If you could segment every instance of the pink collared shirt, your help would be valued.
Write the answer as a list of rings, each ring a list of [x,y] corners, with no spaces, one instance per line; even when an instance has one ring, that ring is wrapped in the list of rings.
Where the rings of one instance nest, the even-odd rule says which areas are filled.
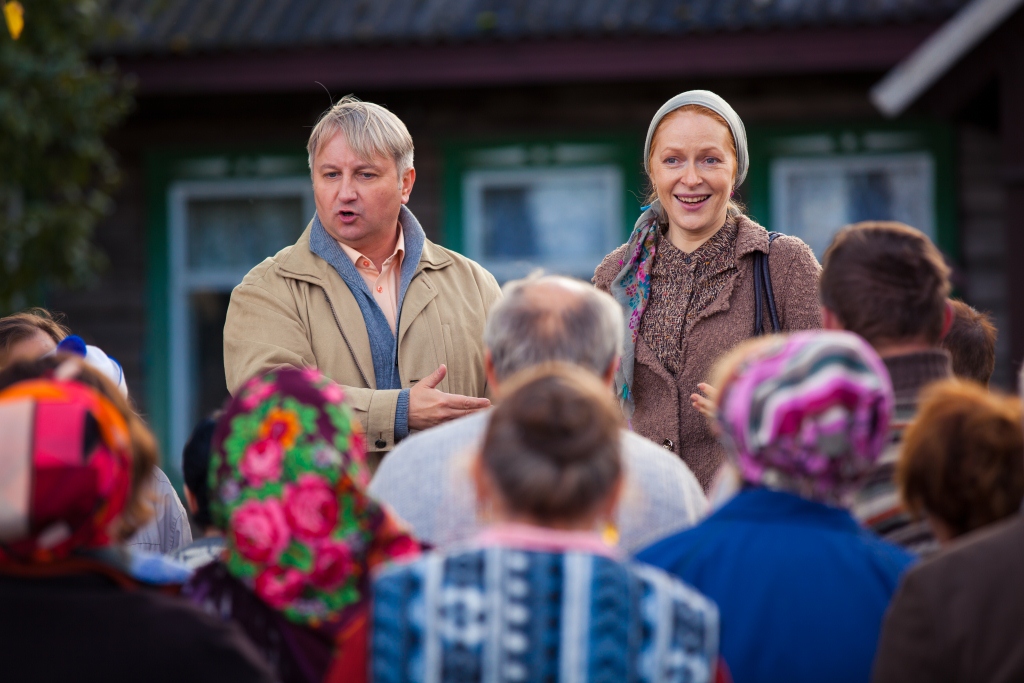
[[[383,263],[379,272],[373,262],[363,254],[339,241],[340,246],[351,260],[371,291],[376,302],[384,314],[391,328],[392,332],[396,333],[396,321],[398,317],[398,300],[401,278],[401,269],[404,256],[404,234],[399,225],[397,242],[395,250]]]

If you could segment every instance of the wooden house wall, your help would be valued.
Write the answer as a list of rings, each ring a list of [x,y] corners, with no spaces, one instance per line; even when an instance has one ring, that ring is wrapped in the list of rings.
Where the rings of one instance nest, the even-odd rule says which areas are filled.
[[[430,237],[437,238],[442,222],[442,146],[445,140],[585,132],[629,134],[642,140],[652,113],[671,95],[696,86],[714,89],[732,103],[748,125],[880,120],[865,94],[879,73],[837,76],[584,84],[552,86],[384,91],[360,90],[358,96],[387,105],[405,121],[415,139],[417,180],[410,205]],[[317,90],[299,94],[151,97],[142,98],[133,117],[112,139],[121,161],[124,177],[113,214],[99,226],[97,242],[111,263],[94,288],[79,292],[54,292],[49,301],[52,308],[66,313],[72,328],[122,361],[132,393],[140,401],[145,396],[146,354],[147,277],[145,155],[152,150],[263,149],[273,146],[302,150],[316,116],[329,105],[328,93]],[[982,130],[964,129],[959,133],[961,228],[965,295],[969,302],[995,312],[1001,327],[1005,324],[1004,243],[1000,238],[1002,201],[989,176],[997,171],[984,162],[995,153],[996,139]],[[1008,381],[1008,350],[1001,342],[1001,383]],[[345,92],[331,92],[335,99]]]

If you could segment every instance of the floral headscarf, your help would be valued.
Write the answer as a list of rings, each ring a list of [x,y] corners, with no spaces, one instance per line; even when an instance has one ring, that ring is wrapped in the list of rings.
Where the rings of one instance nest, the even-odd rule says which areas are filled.
[[[723,383],[717,415],[726,445],[735,459],[741,478],[748,483],[791,492],[816,501],[842,506],[847,495],[862,481],[884,449],[894,402],[890,379],[882,361],[868,344],[852,333],[812,331],[774,338],[750,353]]]
[[[210,479],[211,511],[215,525],[226,531],[225,564],[227,571],[250,587],[260,599],[295,623],[316,628],[338,621],[346,608],[362,603],[368,592],[368,570],[380,561],[417,552],[417,545],[364,490],[369,480],[362,431],[344,400],[342,388],[313,369],[283,369],[249,381],[228,404],[213,436]]]
[[[0,563],[38,564],[66,558],[74,551],[107,547],[113,542],[111,528],[127,505],[131,484],[132,462],[130,434],[124,418],[110,401],[88,386],[72,381],[40,379],[18,382],[0,393]]]

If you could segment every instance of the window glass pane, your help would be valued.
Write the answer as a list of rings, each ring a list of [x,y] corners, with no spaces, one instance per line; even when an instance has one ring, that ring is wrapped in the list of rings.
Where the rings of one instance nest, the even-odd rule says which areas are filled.
[[[934,163],[928,153],[909,154],[811,158],[780,158],[773,161],[771,169],[772,207],[772,229],[799,237],[809,244],[820,260],[837,231],[846,224],[866,220],[894,220],[904,222],[935,238],[934,202]]]
[[[194,412],[190,417],[190,424],[195,424],[201,418],[222,406],[228,394],[226,386],[223,357],[223,330],[231,292],[215,292],[205,291],[193,293],[190,298],[193,387],[193,400],[191,404]]]
[[[464,179],[467,255],[478,260],[501,280],[523,275],[539,266],[548,271],[589,278],[602,258],[620,243],[622,176],[618,167],[602,166],[582,169],[554,169],[550,168],[472,171]]]
[[[191,270],[234,270],[251,267],[295,241],[305,226],[308,218],[303,215],[303,201],[301,197],[292,197],[192,199],[188,201],[187,216],[188,265]]]

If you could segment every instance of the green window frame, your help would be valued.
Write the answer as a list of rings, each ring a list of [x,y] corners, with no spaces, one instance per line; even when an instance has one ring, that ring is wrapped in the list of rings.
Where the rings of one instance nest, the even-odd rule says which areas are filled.
[[[550,179],[553,183],[575,182],[585,187],[591,181],[621,187],[614,197],[601,197],[604,209],[616,214],[600,229],[608,231],[593,237],[594,243],[610,251],[625,241],[643,203],[642,142],[630,136],[620,134],[590,135],[569,134],[529,136],[442,141],[442,226],[440,240],[447,247],[480,261],[486,267],[492,268],[499,280],[523,275],[522,268],[509,265],[511,261],[488,261],[488,253],[484,246],[485,217],[481,192],[514,185],[542,187]],[[550,270],[558,270],[560,263],[552,254],[547,260],[534,263]],[[577,266],[575,276],[590,278]]]
[[[177,276],[171,272],[180,256],[175,254],[175,203],[181,204],[181,194],[194,193],[221,196],[215,188],[224,188],[227,197],[245,196],[244,188],[248,183],[254,188],[293,188],[296,195],[303,184],[311,189],[306,155],[291,148],[270,148],[257,150],[210,149],[198,150],[150,150],[144,157],[146,185],[146,291],[147,310],[143,360],[147,420],[161,447],[168,476],[178,490],[182,491],[181,450],[193,424],[185,425],[180,414],[180,382],[172,376],[172,372],[187,372],[191,369],[172,369],[171,364],[182,357],[181,340],[174,328],[182,316],[174,310],[176,293],[172,291]],[[312,206],[311,196],[302,208],[304,212]],[[218,283],[220,289],[227,285]]]
[[[861,122],[811,125],[751,126],[748,130],[750,170],[743,192],[749,215],[770,230],[788,232],[787,225],[776,225],[778,215],[785,215],[780,205],[779,175],[787,169],[803,169],[806,174],[818,168],[828,168],[831,161],[838,167],[864,168],[891,160],[896,164],[927,165],[932,179],[930,206],[925,207],[932,218],[932,237],[943,252],[954,261],[959,260],[960,250],[956,221],[953,136],[950,128],[938,124],[910,122]]]

